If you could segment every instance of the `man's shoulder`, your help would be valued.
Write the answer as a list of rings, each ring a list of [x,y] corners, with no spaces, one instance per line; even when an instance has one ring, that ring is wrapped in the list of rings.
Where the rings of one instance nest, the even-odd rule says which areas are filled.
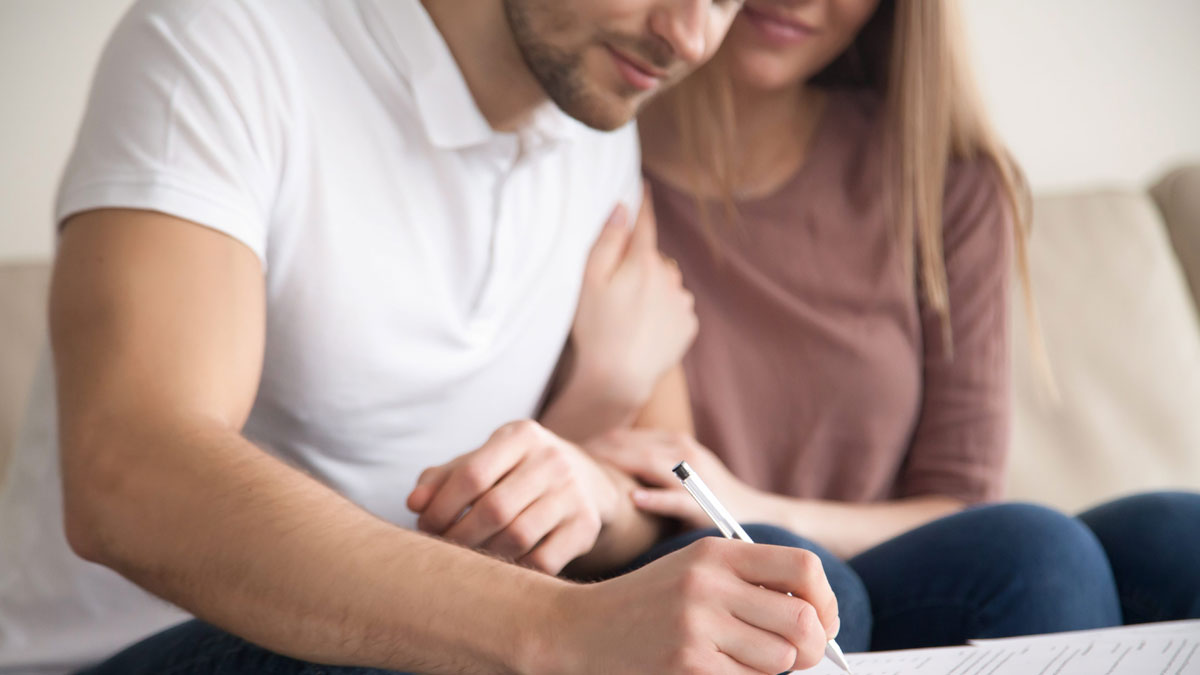
[[[266,61],[270,52],[283,46],[282,36],[290,24],[301,17],[314,17],[321,21],[323,14],[315,0],[137,0],[122,19],[114,35],[114,41],[125,41],[143,49],[156,50],[164,54],[183,51],[201,57],[200,62],[213,65],[226,61],[237,61],[243,65],[247,55],[257,56],[256,61]]]
[[[135,0],[126,14],[126,21],[150,22],[181,31],[187,31],[203,25],[204,21],[216,18],[255,21],[286,16],[290,13],[323,13],[320,4],[314,0]]]

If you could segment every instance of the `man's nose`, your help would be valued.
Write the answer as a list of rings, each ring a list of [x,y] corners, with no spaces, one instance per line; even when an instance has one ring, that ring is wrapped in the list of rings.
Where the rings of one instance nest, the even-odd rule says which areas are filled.
[[[707,53],[707,24],[712,0],[671,0],[660,4],[651,17],[651,30],[670,45],[676,57],[692,66],[699,65]]]

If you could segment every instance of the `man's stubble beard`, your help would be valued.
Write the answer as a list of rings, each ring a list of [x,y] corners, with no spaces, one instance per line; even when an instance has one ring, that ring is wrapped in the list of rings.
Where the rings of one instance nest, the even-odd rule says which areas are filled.
[[[505,13],[515,41],[525,63],[552,102],[565,113],[585,125],[603,131],[610,131],[620,127],[629,121],[629,115],[624,111],[608,109],[597,93],[588,91],[584,80],[582,52],[573,53],[556,47],[545,40],[541,32],[568,31],[571,24],[571,18],[565,15],[559,0],[504,0]],[[539,17],[547,27],[537,26]]]

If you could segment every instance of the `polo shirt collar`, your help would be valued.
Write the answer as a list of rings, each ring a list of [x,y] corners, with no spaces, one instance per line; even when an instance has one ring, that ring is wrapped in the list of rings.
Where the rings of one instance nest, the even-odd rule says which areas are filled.
[[[373,0],[373,5],[383,33],[379,35],[381,45],[397,69],[409,79],[420,120],[430,141],[437,147],[448,149],[461,149],[487,143],[500,134],[492,129],[476,103],[451,51],[431,18],[419,0]],[[523,141],[533,146],[553,145],[571,139],[586,127],[567,115],[551,102],[546,100],[534,113],[530,122],[517,133]]]

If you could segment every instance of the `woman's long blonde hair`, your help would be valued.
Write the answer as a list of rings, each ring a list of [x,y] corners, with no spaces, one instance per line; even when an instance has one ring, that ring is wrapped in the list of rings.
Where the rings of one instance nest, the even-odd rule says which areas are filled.
[[[927,305],[940,317],[946,354],[951,355],[950,309],[942,236],[944,189],[950,160],[984,158],[994,165],[1011,214],[1017,264],[1034,345],[1041,345],[1029,274],[1026,241],[1030,228],[1028,192],[1021,172],[992,129],[965,63],[957,5],[951,0],[883,0],[850,46],[809,82],[816,87],[871,89],[881,97],[888,126],[884,192],[894,205],[896,235],[904,250],[905,269],[910,273],[919,265],[919,282]],[[681,150],[692,168],[698,196],[702,185],[718,189],[730,214],[735,215],[734,200],[738,170],[736,128],[732,88],[719,53],[715,59],[665,95],[663,102],[672,108]]]

